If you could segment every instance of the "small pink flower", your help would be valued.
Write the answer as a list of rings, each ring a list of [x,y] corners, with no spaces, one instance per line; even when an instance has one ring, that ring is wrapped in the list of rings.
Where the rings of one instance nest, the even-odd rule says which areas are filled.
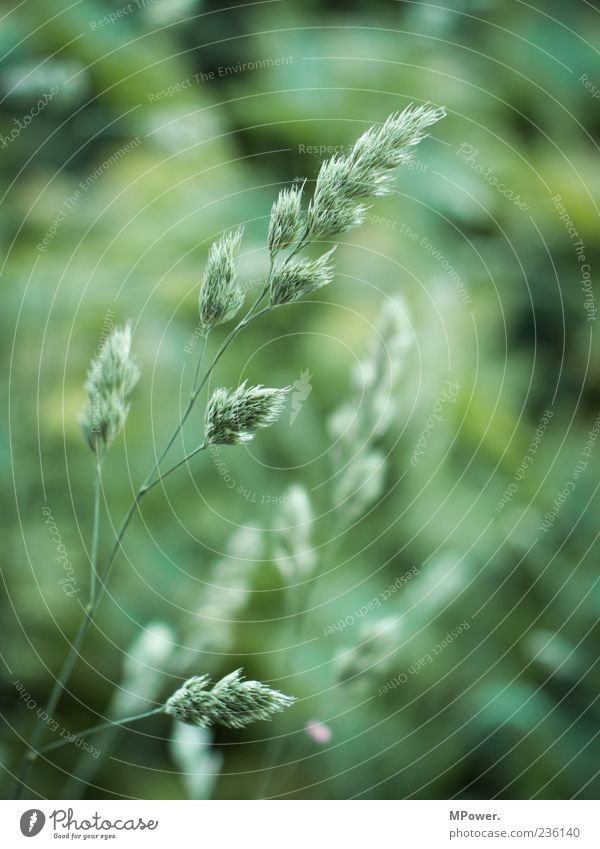
[[[308,735],[318,744],[325,744],[329,742],[333,735],[332,729],[325,723],[315,720],[311,720],[306,723],[305,728]]]

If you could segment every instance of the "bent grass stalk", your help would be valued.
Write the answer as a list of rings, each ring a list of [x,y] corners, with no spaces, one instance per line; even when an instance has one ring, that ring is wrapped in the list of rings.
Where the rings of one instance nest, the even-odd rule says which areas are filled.
[[[246,326],[272,309],[270,305],[255,313],[257,308],[267,295],[273,270],[273,263],[271,262],[267,283],[244,317],[223,341],[199,385],[198,378],[208,335],[206,330],[203,334],[193,386],[187,406],[170,438],[135,497],[123,520],[112,548],[98,589],[97,555],[99,535],[99,505],[101,460],[97,461],[98,467],[92,539],[93,554],[90,587],[90,597],[77,632],[43,711],[49,716],[53,715],[79,655],[84,640],[99,604],[106,590],[115,560],[128,527],[144,495],[176,469],[206,448],[205,442],[158,477],[153,479],[181,431],[199,396],[219,361],[236,337]],[[31,767],[37,756],[45,750],[37,748],[46,728],[38,724],[28,745],[28,751],[24,754],[16,779],[15,798],[20,798],[25,787]]]
[[[194,456],[203,446],[197,449],[155,480],[152,480],[183,427],[199,395],[220,359],[236,336],[254,318],[260,317],[252,315],[255,308],[266,295],[268,288],[266,287],[245,316],[223,342],[199,386],[197,384],[208,333],[204,332],[199,355],[194,384],[188,403],[180,420],[159,457],[135,497],[123,520],[108,558],[104,573],[100,580],[100,589],[98,590],[97,554],[99,537],[100,511],[100,476],[101,460],[97,460],[98,467],[92,538],[92,560],[89,601],[84,610],[82,619],[62,667],[52,689],[44,710],[49,717],[53,715],[79,655],[84,640],[107,585],[118,552],[127,529],[144,495],[176,468]],[[15,798],[21,798],[32,764],[36,757],[36,750],[45,730],[43,725],[37,724],[28,746],[29,751],[24,754],[16,779]]]
[[[116,720],[107,721],[94,726],[72,735],[65,739],[51,743],[42,747],[38,750],[38,754],[46,753],[72,743],[78,740],[109,728],[113,728],[120,727],[163,712],[163,706],[141,713]]]
[[[243,328],[273,308],[289,304],[332,280],[333,270],[329,262],[331,251],[316,260],[303,260],[292,265],[291,260],[310,243],[355,227],[365,220],[367,209],[361,201],[365,198],[389,193],[392,189],[392,170],[410,158],[412,148],[426,135],[427,128],[445,115],[444,110],[425,105],[393,114],[380,126],[371,128],[359,138],[348,156],[335,156],[322,164],[306,214],[302,210],[303,186],[281,191],[272,208],[268,241],[270,264],[267,282],[255,302],[222,343],[200,382],[201,364],[210,328],[231,319],[243,304],[243,290],[236,283],[237,271],[235,256],[242,237],[242,228],[224,235],[210,247],[200,297],[200,315],[203,326],[202,341],[190,397],[180,420],[134,499],[119,528],[102,576],[98,575],[97,560],[100,519],[101,459],[123,426],[129,409],[127,399],[139,377],[139,370],[131,358],[131,328],[115,329],[93,362],[86,381],[87,402],[80,421],[86,441],[95,454],[96,469],[89,597],[80,626],[49,696],[45,711],[49,716],[54,713],[106,588],[125,533],[145,494],[212,442],[231,444],[253,438],[255,431],[274,422],[280,413],[284,391],[242,386],[232,393],[217,389],[218,399],[211,407],[213,435],[162,474],[159,468],[172,447],[220,359]],[[270,717],[271,708],[258,706],[272,704],[275,711],[290,705],[294,700],[257,682],[244,682],[237,670],[216,684],[208,701],[219,702],[218,691],[241,700],[233,709],[243,704],[252,720]],[[68,741],[52,743],[38,750],[45,726],[37,724],[17,774],[17,798],[24,789],[33,760],[40,754],[54,749]],[[159,708],[124,720],[114,720],[80,733],[70,739],[159,713]],[[239,412],[243,427],[235,428],[235,416]],[[279,253],[290,250],[284,260],[275,261]],[[257,309],[269,293],[268,306]],[[219,427],[218,417],[223,415],[223,426]],[[257,700],[253,710],[252,697]]]

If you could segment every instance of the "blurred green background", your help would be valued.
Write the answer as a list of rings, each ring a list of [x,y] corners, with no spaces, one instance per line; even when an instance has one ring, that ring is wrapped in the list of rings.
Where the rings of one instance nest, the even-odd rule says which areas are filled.
[[[3,348],[4,365],[2,617],[2,796],[8,796],[19,757],[37,719],[19,696],[18,683],[42,706],[77,626],[87,581],[93,466],[76,424],[86,369],[108,321],[133,321],[135,354],[142,371],[127,426],[105,463],[102,556],[148,467],[176,421],[194,371],[198,287],[208,246],[224,229],[245,224],[240,277],[252,289],[267,273],[266,229],[273,196],[294,178],[315,178],[321,160],[410,102],[443,104],[449,112],[398,175],[396,192],[375,202],[367,225],[340,238],[337,280],[311,300],[269,314],[246,330],[217,367],[216,384],[294,385],[308,371],[311,390],[293,424],[288,416],[250,445],[220,452],[235,490],[208,453],[149,495],[133,522],[105,598],[55,718],[72,733],[118,709],[113,690],[164,698],[191,672],[222,675],[237,667],[298,697],[298,704],[274,721],[238,733],[217,729],[209,750],[188,748],[190,769],[218,773],[209,789],[193,788],[170,741],[172,722],[161,716],[102,742],[98,760],[68,745],[34,766],[27,797],[251,798],[263,795],[291,798],[598,798],[599,719],[598,450],[594,445],[600,402],[600,372],[593,289],[598,262],[599,11],[596,3],[562,0],[541,4],[472,0],[441,6],[417,2],[259,2],[228,8],[192,0],[116,3],[28,0],[5,14],[0,32]],[[397,413],[376,446],[387,458],[382,492],[336,541],[346,507],[336,505],[329,417],[350,398],[352,370],[368,349],[378,315],[398,293],[407,305],[413,342],[394,387]],[[285,495],[294,484],[309,492],[315,520],[307,531],[320,575],[300,638],[290,623],[311,581],[287,590],[276,556]],[[447,380],[459,385],[415,466],[409,462]],[[50,509],[80,591],[69,597],[43,508]],[[413,570],[389,599],[360,616],[356,612]],[[156,636],[140,668],[131,645],[150,633]],[[184,433],[188,449],[201,440],[200,410]],[[540,427],[542,432],[523,476],[518,471]],[[468,625],[440,651],[433,650],[465,621]],[[227,331],[221,327],[209,342],[212,353]]]

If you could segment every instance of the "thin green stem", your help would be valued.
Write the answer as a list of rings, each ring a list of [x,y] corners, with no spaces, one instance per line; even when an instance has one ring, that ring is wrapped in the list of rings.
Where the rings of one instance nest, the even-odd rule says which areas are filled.
[[[106,585],[114,564],[115,559],[126,531],[136,511],[143,496],[150,489],[152,485],[144,485],[137,493],[125,516],[119,529],[114,543],[109,555],[105,569],[101,579],[101,586],[96,598],[96,602],[94,607],[90,612],[90,619],[94,614],[102,597],[106,590]]]
[[[179,422],[148,476],[136,494],[135,498],[123,520],[108,558],[101,581],[101,589],[97,590],[97,568],[94,569],[94,594],[93,599],[86,608],[84,616],[58,676],[55,680],[45,711],[49,716],[53,715],[79,654],[81,647],[99,604],[103,596],[125,533],[144,495],[156,484],[205,446],[202,446],[153,481],[155,474],[159,472],[160,464],[167,454],[181,431],[199,395],[222,356],[241,330],[253,320],[268,311],[270,307],[263,308],[257,314],[253,314],[269,291],[274,265],[271,257],[269,273],[265,286],[247,313],[222,343],[199,385],[198,380],[208,332],[204,333],[193,385],[189,401]],[[37,725],[29,745],[29,751],[24,755],[18,772],[15,798],[19,798],[25,786],[38,744],[44,731],[44,726]]]
[[[146,478],[144,485],[146,487],[151,483],[152,479],[159,469],[160,465],[170,450],[191,412],[197,397],[196,392],[197,385],[210,328],[206,328],[202,335],[201,344],[193,384],[189,400],[179,422],[160,455],[157,459],[153,468]]]
[[[91,612],[86,608],[77,632],[58,676],[55,681],[44,710],[48,716],[53,716],[61,695],[76,661],[91,620]],[[28,746],[28,750],[23,757],[17,775],[14,799],[20,798],[25,787],[38,746],[46,726],[39,721],[35,728]]]
[[[202,380],[191,395],[190,402],[193,405],[212,374],[216,366],[227,349],[240,332],[249,324],[254,320],[268,311],[270,307],[264,308],[257,313],[254,312],[266,296],[269,289],[270,282],[271,270],[267,283],[245,316],[228,335],[219,348],[210,366],[207,370]]]
[[[149,480],[158,470],[159,461],[144,485],[140,489],[121,526],[109,557],[102,581],[102,586],[96,603],[90,611],[90,616],[86,619],[79,644],[80,645],[86,633],[98,603],[106,589],[106,585],[112,570],[122,539],[142,497],[150,490],[174,471],[201,451],[208,447],[207,443],[203,443],[153,480]],[[272,308],[268,305],[255,314],[254,311],[267,294],[269,286],[268,282],[244,318],[229,335],[222,345],[206,373],[200,385],[196,387],[199,370],[198,366],[194,383],[195,387],[182,421],[176,430],[167,448],[160,457],[163,458],[174,441],[199,394],[223,353],[239,332],[252,321],[267,313]],[[272,272],[271,265],[269,280]]]
[[[189,453],[183,458],[170,467],[170,468],[153,481],[149,488],[149,489],[155,486],[182,465],[188,462],[193,457],[201,451],[206,449],[208,447],[208,443],[204,442]]]
[[[163,712],[163,706],[159,707],[143,713],[134,715],[117,720],[110,720],[89,728],[65,738],[42,747],[38,750],[37,754],[42,754],[72,743],[77,740],[109,728],[119,727]]]
[[[303,236],[294,249],[285,259],[285,263],[289,262],[295,256],[310,243],[310,239],[308,239],[308,227]]]
[[[92,614],[95,610],[106,589],[106,585],[112,571],[113,565],[124,535],[133,516],[136,511],[143,496],[168,474],[188,459],[186,458],[163,474],[153,480],[154,476],[159,470],[161,460],[165,457],[183,426],[199,394],[220,358],[236,335],[252,320],[265,312],[265,309],[253,317],[252,313],[266,294],[268,286],[265,288],[246,315],[238,324],[222,344],[202,380],[191,393],[188,405],[166,448],[137,493],[134,500],[127,513],[118,532],[117,537],[109,555],[102,579],[102,585],[97,596],[97,602]]]
[[[193,383],[192,388],[192,392],[195,390],[198,380],[201,369],[201,366],[208,338],[211,329],[211,327],[204,328],[201,338],[201,345],[199,354]]]
[[[103,595],[125,532],[143,496],[168,474],[200,450],[202,446],[179,462],[165,473],[152,480],[153,476],[159,471],[160,459],[138,492],[120,528],[114,545],[109,556],[102,580],[102,586],[98,594],[98,602]],[[216,366],[220,358],[238,333],[253,320],[268,311],[268,307],[252,315],[254,309],[258,306],[268,290],[267,285],[244,318],[238,324],[222,344],[202,380],[192,393],[185,412],[170,442],[169,447],[174,441],[206,382]],[[160,458],[166,456],[167,451],[164,451]]]
[[[100,517],[101,475],[101,460],[98,456],[96,463],[95,491],[94,496],[94,513],[93,528],[90,558],[90,575],[89,606],[90,610],[94,607],[97,587],[97,574],[98,552],[99,539]]]
[[[91,783],[97,771],[112,749],[119,737],[120,732],[124,730],[120,725],[105,730],[97,740],[96,747],[101,751],[97,757],[90,757],[85,748],[81,750],[74,766],[70,768],[70,772],[60,792],[60,798],[72,800],[81,799],[83,794]]]
[[[166,456],[189,416],[199,395],[219,361],[231,343],[239,333],[245,327],[255,318],[263,314],[264,310],[253,316],[254,311],[265,297],[268,290],[272,271],[271,267],[266,285],[246,314],[236,326],[223,341],[199,385],[198,381],[201,362],[209,330],[204,333],[201,351],[189,400],[180,421],[143,485],[140,491],[143,496],[157,481],[152,480],[154,476],[159,470],[161,462]]]
[[[286,264],[292,259],[305,247],[310,243],[310,226],[307,224],[302,235],[296,245],[283,261],[283,264]],[[274,260],[274,256],[271,254],[271,266],[269,280],[272,273]]]
[[[94,500],[94,512],[90,558],[90,576],[89,599],[77,632],[57,678],[56,678],[44,709],[44,713],[48,716],[53,716],[62,692],[77,659],[91,620],[96,605],[98,572],[97,568],[100,518],[101,474],[102,459],[97,455],[96,460],[96,466]],[[33,760],[29,755],[34,754],[44,733],[45,727],[43,723],[38,723],[35,728],[30,741],[30,751],[23,756],[18,772],[14,798],[20,798],[29,775]]]

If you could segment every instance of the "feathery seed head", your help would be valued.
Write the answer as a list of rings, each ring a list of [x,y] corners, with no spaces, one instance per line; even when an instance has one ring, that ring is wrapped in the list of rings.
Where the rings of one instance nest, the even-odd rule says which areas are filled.
[[[404,111],[390,115],[382,126],[369,128],[357,141],[348,155],[336,155],[322,164],[316,183],[315,192],[308,209],[309,235],[314,238],[341,232],[363,223],[367,209],[358,200],[390,193],[393,186],[393,169],[410,158],[413,147],[425,137],[427,128],[445,115],[445,110],[425,105],[417,107],[408,106]]]
[[[191,678],[169,698],[165,706],[166,713],[183,722],[205,728],[217,724],[230,728],[242,728],[259,720],[270,720],[274,714],[282,711],[294,702],[294,698],[283,694],[259,682],[244,680],[239,668],[210,687],[210,677],[206,675]]]
[[[166,702],[164,712],[183,722],[202,727],[208,727],[211,723],[206,718],[205,704],[211,677],[206,675],[192,677],[185,682],[182,687],[175,691]]]
[[[236,390],[230,391],[224,388],[219,388],[215,390],[207,406],[205,416],[205,439],[208,444],[221,444],[232,445],[253,439],[256,431],[269,426],[277,421],[284,408],[289,388],[270,388],[259,386],[247,387],[245,381]]]
[[[314,239],[336,234],[360,227],[365,222],[367,213],[369,208],[363,204],[349,202],[341,196],[332,195],[328,197],[323,194],[322,199],[315,195],[309,204],[307,216],[308,220],[310,237]]]
[[[323,286],[327,285],[332,281],[334,274],[334,267],[330,261],[335,249],[335,245],[330,251],[315,260],[297,260],[281,264],[275,268],[271,281],[270,294],[271,305],[277,306],[293,302]]]
[[[347,156],[336,155],[324,163],[321,170],[323,175],[322,180],[321,191],[336,192],[348,202],[354,199],[362,199],[389,193],[393,184],[393,175],[373,166],[367,159],[362,157],[354,158],[352,152]]]
[[[367,207],[355,200],[356,195],[351,192],[345,193],[342,187],[350,185],[353,168],[346,157],[334,155],[332,158],[322,163],[317,179],[314,194],[309,204],[307,216],[308,231],[311,239],[334,234],[360,226],[365,220]],[[354,166],[354,176],[358,172]]]
[[[358,166],[365,169],[392,169],[411,158],[413,148],[426,137],[428,127],[444,117],[446,113],[444,109],[425,104],[417,107],[409,106],[401,112],[392,113],[380,127],[371,127],[358,139],[349,155],[349,159]]]
[[[131,326],[128,322],[123,328],[114,328],[91,363],[84,386],[87,398],[79,419],[83,434],[91,450],[100,457],[122,429],[129,409],[127,399],[139,378],[139,369],[131,357]]]
[[[281,190],[277,199],[272,206],[268,236],[268,248],[272,255],[291,245],[300,238],[304,224],[301,205],[303,186],[292,186],[292,187]]]
[[[238,270],[235,257],[242,238],[243,228],[228,233],[212,244],[209,250],[205,271],[199,298],[199,309],[201,322],[205,327],[209,328],[229,320],[235,315],[243,303],[244,296],[242,288],[235,285]]]

